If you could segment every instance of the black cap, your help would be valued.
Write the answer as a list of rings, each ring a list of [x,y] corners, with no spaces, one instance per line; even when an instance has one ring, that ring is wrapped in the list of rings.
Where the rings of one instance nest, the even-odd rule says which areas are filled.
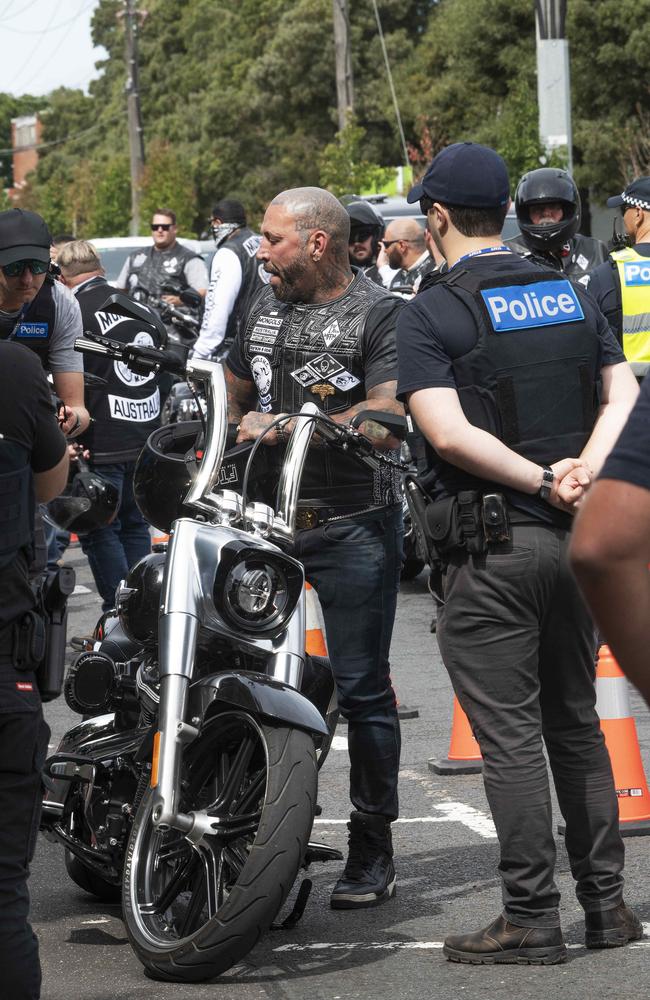
[[[0,266],[21,260],[32,259],[45,263],[50,261],[50,251],[51,237],[49,229],[41,216],[33,212],[20,209],[10,209],[0,213]]]
[[[613,208],[621,206],[623,203],[640,208],[650,212],[650,176],[644,176],[634,180],[620,195],[614,196],[607,200],[607,207]]]
[[[469,142],[451,144],[436,155],[423,179],[411,189],[407,197],[409,203],[418,202],[424,195],[443,204],[466,207],[495,208],[507,205],[509,198],[509,180],[506,164],[499,154],[489,147]]]
[[[367,226],[377,227],[383,229],[385,224],[383,218],[367,201],[354,201],[346,204],[345,209],[351,220],[351,228],[355,228]]]
[[[233,199],[224,198],[215,204],[212,210],[212,218],[218,218],[224,223],[233,223],[242,225],[246,225],[246,215],[244,207],[242,203]]]

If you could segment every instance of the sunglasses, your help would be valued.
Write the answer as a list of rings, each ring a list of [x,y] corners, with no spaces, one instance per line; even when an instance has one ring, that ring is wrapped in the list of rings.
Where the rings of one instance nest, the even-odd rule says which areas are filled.
[[[38,275],[45,274],[49,268],[49,262],[45,262],[36,260],[19,260],[2,266],[2,270],[5,276],[10,278],[22,276],[27,267],[33,275]]]
[[[173,224],[155,224],[151,223],[151,231],[154,232],[158,230],[162,230],[166,232],[169,231]]]
[[[620,207],[620,212],[621,216],[625,216],[626,212],[631,208],[634,207],[630,204],[628,204],[624,202]]]
[[[375,236],[377,232],[377,227],[369,226],[365,227],[356,227],[351,229],[349,242],[351,243],[364,241],[370,237]]]

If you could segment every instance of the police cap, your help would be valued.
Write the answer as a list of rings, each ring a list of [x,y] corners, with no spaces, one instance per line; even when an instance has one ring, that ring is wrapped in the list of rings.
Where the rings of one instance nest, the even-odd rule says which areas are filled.
[[[624,203],[628,205],[640,208],[646,211],[650,211],[650,176],[644,176],[634,180],[620,195],[614,196],[607,200],[607,207],[613,208],[621,206]]]
[[[509,180],[506,164],[499,154],[491,148],[471,142],[451,144],[436,155],[423,179],[411,189],[407,197],[409,203],[417,202],[424,196],[443,204],[462,207],[497,208],[506,205],[509,199]]]

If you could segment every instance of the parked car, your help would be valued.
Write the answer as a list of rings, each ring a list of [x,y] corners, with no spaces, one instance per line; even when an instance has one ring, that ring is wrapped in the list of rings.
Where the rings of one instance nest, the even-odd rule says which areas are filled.
[[[424,229],[425,219],[420,211],[418,203],[409,204],[404,197],[381,194],[374,195],[363,196],[364,200],[368,202],[379,211],[387,224],[397,218],[408,216],[416,219]],[[502,232],[502,239],[507,240],[515,237],[520,233],[513,203],[508,211]]]

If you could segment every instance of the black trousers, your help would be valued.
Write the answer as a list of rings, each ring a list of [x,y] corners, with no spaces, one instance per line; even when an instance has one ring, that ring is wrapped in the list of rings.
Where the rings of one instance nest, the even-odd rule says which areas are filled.
[[[27,880],[37,838],[42,798],[41,771],[46,755],[50,730],[43,718],[41,704],[34,673],[16,670],[5,656],[0,661],[0,995],[15,1000],[36,1000],[40,997],[41,975],[37,940],[28,922],[29,904]]]
[[[559,924],[559,893],[554,880],[555,848],[548,774],[542,746],[545,742],[561,810],[566,822],[566,844],[579,900],[586,912],[614,908],[622,898],[624,850],[618,827],[618,807],[609,758],[595,709],[595,630],[567,562],[568,532],[538,523],[512,525],[512,541],[495,545],[485,557],[471,557],[459,550],[447,570],[444,606],[439,614],[437,633],[442,656],[460,702],[470,720],[484,758],[483,781],[500,842],[504,911],[509,921],[524,926],[555,926]]]

